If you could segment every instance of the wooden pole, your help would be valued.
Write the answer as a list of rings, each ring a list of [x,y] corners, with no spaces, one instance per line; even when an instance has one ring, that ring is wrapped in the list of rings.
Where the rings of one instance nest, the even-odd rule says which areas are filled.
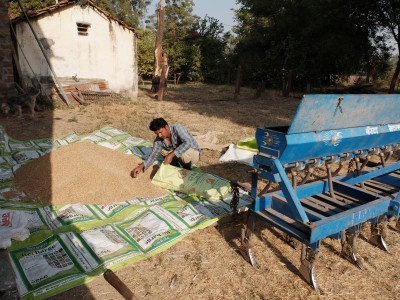
[[[106,280],[111,285],[127,300],[137,300],[137,298],[134,294],[119,278],[112,270],[108,269],[107,269],[103,276]]]
[[[14,44],[10,44],[12,45],[12,56],[15,64],[15,68],[17,72],[19,79],[20,79],[21,87],[24,91],[24,93],[26,88],[25,86],[22,80],[21,81],[22,74],[19,62],[17,55],[17,53]]]
[[[30,21],[20,0],[17,0],[20,8],[24,15],[25,19],[26,19],[31,30],[44,56],[53,76],[52,76],[61,95],[64,100],[69,107],[70,103],[61,85],[58,80],[57,76],[45,51]]]
[[[10,25],[11,31],[13,34],[14,39],[18,46],[25,60],[41,90],[41,94],[44,91],[40,82],[40,81],[37,76],[34,72],[32,67],[29,62],[24,52],[20,43],[17,38],[15,31],[12,25]],[[23,87],[23,81],[21,80],[22,74],[21,70],[20,69],[19,58],[17,54],[17,49],[15,49],[14,44],[12,44],[14,61],[17,69],[19,73],[20,80],[20,82]],[[51,103],[51,99],[49,98],[48,94],[44,92],[45,98],[46,98],[48,103],[50,104]],[[24,89],[21,90],[16,82],[14,83],[21,93],[25,93]],[[35,89],[38,86],[34,86]],[[15,53],[15,58],[14,55],[14,51]]]

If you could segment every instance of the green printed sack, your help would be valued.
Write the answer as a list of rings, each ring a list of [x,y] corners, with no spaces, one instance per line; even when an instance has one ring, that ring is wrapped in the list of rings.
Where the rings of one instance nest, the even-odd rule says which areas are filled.
[[[208,173],[202,173],[179,168],[169,165],[162,164],[160,168],[153,178],[152,183],[160,187],[180,192],[187,194],[205,198],[214,200],[227,198],[231,191],[230,183],[229,181]]]

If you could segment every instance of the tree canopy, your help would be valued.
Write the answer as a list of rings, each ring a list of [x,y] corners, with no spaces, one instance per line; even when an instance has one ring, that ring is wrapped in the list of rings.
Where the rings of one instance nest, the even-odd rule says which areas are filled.
[[[244,67],[245,77],[250,81],[265,78],[270,85],[279,86],[282,79],[290,73],[298,89],[310,84],[317,85],[334,83],[337,78],[342,78],[352,74],[369,74],[373,71],[377,72],[386,71],[389,54],[389,50],[385,45],[385,40],[379,40],[373,22],[367,22],[364,18],[366,13],[361,1],[333,0],[329,1],[319,0],[288,1],[272,0],[238,0],[242,5],[237,14],[239,24],[236,29],[238,36],[238,41],[236,49],[236,61]]]

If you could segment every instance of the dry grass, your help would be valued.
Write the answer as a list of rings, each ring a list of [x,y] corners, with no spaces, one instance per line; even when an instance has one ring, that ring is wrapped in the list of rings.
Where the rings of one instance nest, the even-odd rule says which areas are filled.
[[[371,299],[400,299],[400,234],[390,228],[387,240],[391,253],[386,253],[368,243],[370,231],[364,227],[359,240],[359,253],[364,261],[365,269],[361,270],[339,256],[341,247],[340,241],[327,239],[322,242],[320,255],[317,265],[317,276],[322,292],[320,296],[302,280],[298,272],[300,253],[285,242],[284,235],[278,230],[263,223],[257,223],[254,241],[254,248],[260,268],[256,269],[244,260],[239,251],[241,227],[241,220],[231,220],[227,217],[216,226],[197,231],[184,239],[168,250],[116,272],[120,279],[141,299]],[[171,122],[180,122],[192,130],[203,134],[210,131],[221,132],[217,135],[220,144],[238,141],[246,137],[253,136],[257,125],[289,125],[301,98],[296,97],[281,98],[277,92],[269,91],[258,99],[254,99],[254,90],[242,88],[239,101],[233,102],[233,86],[210,86],[192,84],[190,85],[170,86],[164,102],[158,102],[148,96],[149,87],[144,87],[137,102],[119,100],[106,103],[93,103],[87,106],[76,106],[70,109],[58,109],[52,112],[37,113],[39,118],[20,122],[10,118],[1,121],[11,136],[20,139],[31,139],[40,137],[59,136],[74,129],[79,134],[91,132],[106,125],[110,125],[126,131],[132,135],[152,140],[154,134],[147,129],[149,121],[155,117],[162,116]],[[246,166],[233,163],[220,163],[218,159],[221,153],[217,151],[205,150],[202,155],[200,167],[206,171],[230,179],[251,182]],[[89,284],[70,290],[52,299],[124,299],[100,276]]]

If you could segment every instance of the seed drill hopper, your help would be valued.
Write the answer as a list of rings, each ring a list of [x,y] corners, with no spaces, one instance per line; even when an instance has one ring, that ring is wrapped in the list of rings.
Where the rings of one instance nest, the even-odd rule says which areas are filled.
[[[400,163],[396,157],[396,151],[400,150],[400,96],[392,95],[305,95],[302,100],[292,121],[289,126],[257,128],[256,135],[258,152],[254,157],[255,168],[252,177],[251,197],[255,200],[249,208],[242,235],[242,241],[247,259],[256,266],[255,257],[251,242],[256,220],[264,221],[283,231],[290,241],[302,244],[300,274],[318,291],[315,273],[315,264],[322,239],[327,238],[341,239],[342,249],[340,254],[362,269],[362,262],[356,252],[357,238],[363,224],[367,222],[371,227],[370,243],[385,250],[389,250],[384,238],[388,220],[395,219],[397,229],[400,206]],[[260,193],[257,185],[261,177],[269,183]],[[279,183],[279,190],[272,192],[268,191],[272,183]],[[324,177],[320,175],[322,169]]]

